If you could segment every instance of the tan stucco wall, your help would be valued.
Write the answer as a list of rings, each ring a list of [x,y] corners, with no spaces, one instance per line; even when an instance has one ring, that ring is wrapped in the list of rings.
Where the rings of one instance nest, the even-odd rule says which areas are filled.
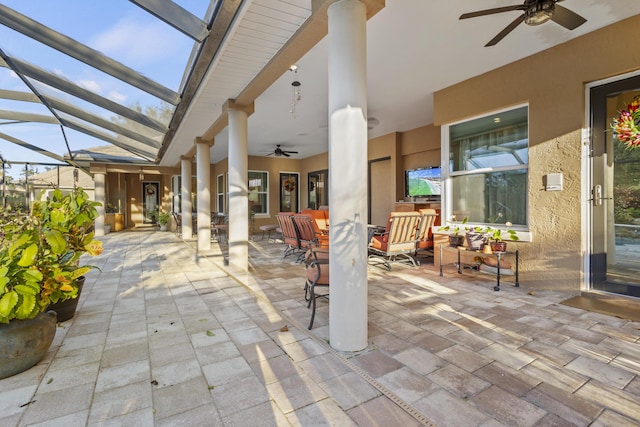
[[[437,92],[434,97],[436,125],[446,124],[523,103],[529,103],[529,225],[534,242],[516,244],[521,251],[522,282],[528,287],[580,290],[582,285],[582,249],[587,243],[582,241],[581,218],[581,185],[581,130],[589,125],[585,122],[585,84],[640,68],[640,51],[628,42],[640,39],[640,16],[637,16],[493,71]],[[547,192],[543,190],[543,175],[563,172],[564,190],[560,192]]]

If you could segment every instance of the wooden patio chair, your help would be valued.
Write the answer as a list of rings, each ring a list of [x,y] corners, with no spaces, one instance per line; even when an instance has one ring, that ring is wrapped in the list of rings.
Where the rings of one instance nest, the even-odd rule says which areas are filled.
[[[434,241],[432,232],[432,228],[436,223],[438,216],[436,209],[420,209],[419,213],[421,217],[418,228],[416,240],[416,247],[414,256],[417,256],[419,250],[426,251],[427,255],[433,257],[434,255]]]
[[[311,317],[308,329],[312,329],[316,310],[316,298],[321,297],[328,298],[328,293],[324,294],[316,294],[315,288],[318,286],[329,287],[329,253],[327,248],[312,248],[305,253],[304,260],[306,270],[305,297],[305,301],[308,301],[308,308],[311,308]]]
[[[293,213],[289,212],[279,212],[276,216],[279,226],[282,231],[282,238],[283,242],[286,246],[283,256],[285,258],[294,253],[301,251],[301,248],[299,234],[293,219]]]
[[[391,212],[384,233],[373,235],[369,245],[369,255],[368,259],[369,263],[383,264],[389,270],[391,270],[391,263],[406,263],[415,267],[419,266],[419,262],[411,255],[415,253],[416,247],[418,225],[421,217],[418,212]]]

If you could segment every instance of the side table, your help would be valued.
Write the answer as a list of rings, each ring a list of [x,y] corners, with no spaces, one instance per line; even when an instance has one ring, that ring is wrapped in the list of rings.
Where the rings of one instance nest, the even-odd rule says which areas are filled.
[[[500,269],[501,257],[508,252],[496,252],[491,254],[487,254],[480,251],[467,251],[469,252],[476,253],[480,256],[497,256],[497,263],[496,286],[494,286],[494,291],[500,291],[500,286],[501,274]],[[442,251],[446,249],[451,250],[457,250],[458,260],[457,266],[458,270],[458,274],[462,274],[461,259],[460,255],[461,251],[458,247],[453,247],[440,244],[440,276],[443,277],[443,272]],[[519,288],[519,250],[515,250],[515,282],[514,286]]]

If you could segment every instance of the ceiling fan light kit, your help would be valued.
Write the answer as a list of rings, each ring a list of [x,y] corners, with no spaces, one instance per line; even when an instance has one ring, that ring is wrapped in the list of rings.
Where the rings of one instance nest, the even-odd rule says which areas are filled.
[[[550,20],[560,25],[569,30],[573,30],[586,22],[586,19],[572,11],[557,4],[564,0],[525,0],[523,4],[496,8],[484,10],[462,14],[459,19],[465,19],[513,11],[523,11],[523,14],[516,18],[485,45],[485,47],[492,46],[499,42],[523,22],[529,25],[533,26],[542,24]]]
[[[553,1],[545,1],[536,4],[533,6],[525,10],[525,15],[524,22],[529,25],[539,25],[546,22],[552,18],[554,12],[554,8],[555,4]]]

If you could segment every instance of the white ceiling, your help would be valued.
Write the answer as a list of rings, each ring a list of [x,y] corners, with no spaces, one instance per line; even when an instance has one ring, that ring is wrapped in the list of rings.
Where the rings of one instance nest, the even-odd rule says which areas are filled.
[[[368,59],[368,115],[379,122],[369,132],[370,139],[396,131],[402,132],[433,123],[433,92],[549,48],[626,18],[640,13],[640,0],[565,0],[560,4],[586,18],[587,22],[571,32],[551,21],[536,27],[522,24],[494,47],[483,46],[522,12],[515,11],[459,21],[459,16],[463,13],[523,3],[517,0],[452,1],[448,0],[386,0],[386,6],[367,23]],[[242,63],[219,61],[209,74],[161,163],[168,166],[177,165],[181,155],[191,148],[196,137],[201,136],[219,114],[224,100],[235,98],[257,69],[269,60],[264,55],[284,43],[287,31],[292,34],[310,10],[310,0],[257,0],[246,3],[226,43],[237,48],[236,54],[245,51]],[[300,151],[291,158],[301,159],[327,151],[327,44],[325,38],[297,62],[299,70],[295,78],[301,82],[301,99],[296,108],[296,118],[289,112],[292,99],[294,74],[288,71],[255,101],[255,113],[249,117],[249,155],[267,155],[279,143],[283,148]],[[271,25],[274,21],[268,16],[270,12],[276,11],[278,19],[287,14],[289,21],[277,28],[281,35],[262,44],[258,50],[246,43],[246,27],[253,25]],[[227,157],[227,130],[215,136],[215,144],[211,151],[211,161],[215,163]],[[239,78],[220,82],[219,76],[230,72]]]

